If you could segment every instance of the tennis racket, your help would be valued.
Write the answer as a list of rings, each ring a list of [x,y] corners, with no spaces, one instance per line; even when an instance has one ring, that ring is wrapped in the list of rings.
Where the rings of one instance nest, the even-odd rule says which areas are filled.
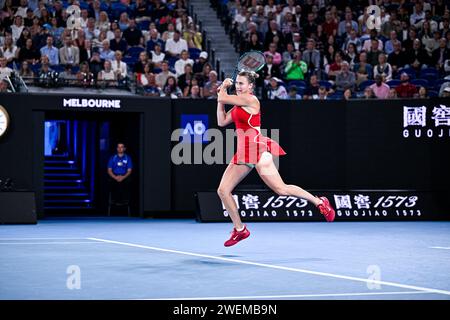
[[[257,72],[263,68],[266,63],[266,59],[264,54],[259,51],[249,51],[240,56],[237,63],[232,77],[233,83],[233,88],[237,77],[238,73],[244,71],[250,71]]]

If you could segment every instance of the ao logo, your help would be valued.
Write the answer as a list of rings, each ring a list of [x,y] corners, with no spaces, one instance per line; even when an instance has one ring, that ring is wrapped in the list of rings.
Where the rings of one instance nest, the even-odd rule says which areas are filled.
[[[208,114],[181,114],[181,120],[182,136],[183,142],[207,142],[206,133],[208,129],[209,122],[209,118]]]
[[[381,10],[379,6],[375,5],[371,5],[367,7],[366,12],[369,16],[367,19],[366,24],[367,28],[371,30],[376,28],[378,32],[381,28]]]
[[[202,121],[194,121],[194,124],[188,123],[185,128],[183,132],[183,135],[189,134],[192,135],[203,135],[203,134],[206,130],[206,126],[204,125]]]

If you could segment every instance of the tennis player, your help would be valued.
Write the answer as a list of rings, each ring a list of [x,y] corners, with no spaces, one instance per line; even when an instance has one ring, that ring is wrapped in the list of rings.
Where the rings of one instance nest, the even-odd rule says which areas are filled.
[[[227,93],[227,89],[233,84],[233,79],[226,78],[218,89],[217,119],[219,127],[224,127],[234,122],[236,127],[237,142],[237,151],[230,162],[224,173],[218,188],[218,194],[224,205],[233,223],[234,227],[230,238],[223,244],[227,247],[232,246],[249,237],[250,233],[246,226],[242,223],[235,203],[232,196],[232,190],[255,168],[261,178],[268,187],[279,195],[288,196],[293,196],[307,200],[315,205],[329,222],[333,221],[335,217],[335,211],[326,197],[317,197],[295,185],[287,185],[281,178],[273,160],[273,156],[281,156],[287,154],[276,141],[261,135],[261,120],[260,103],[258,99],[253,93],[257,74],[250,71],[241,71],[237,76],[235,85],[236,89],[236,95]],[[235,105],[230,111],[226,112],[224,108],[225,104]]]

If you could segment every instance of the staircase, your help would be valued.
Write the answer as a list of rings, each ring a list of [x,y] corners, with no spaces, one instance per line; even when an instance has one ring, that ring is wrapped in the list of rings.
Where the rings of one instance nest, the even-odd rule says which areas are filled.
[[[234,71],[237,61],[239,57],[230,41],[229,37],[226,33],[224,28],[217,17],[217,13],[210,5],[210,1],[206,0],[190,0],[188,4],[192,5],[193,11],[201,22],[203,28],[207,33],[207,39],[202,40],[206,42],[209,38],[211,41],[211,49],[215,49],[215,57],[220,59],[220,67],[222,73],[223,71],[226,77],[231,77]]]
[[[44,168],[44,210],[50,210],[73,209],[87,209],[92,208],[93,203],[93,194],[85,176],[82,171],[81,167],[76,160],[72,159],[65,155],[57,156],[54,155],[45,157]]]

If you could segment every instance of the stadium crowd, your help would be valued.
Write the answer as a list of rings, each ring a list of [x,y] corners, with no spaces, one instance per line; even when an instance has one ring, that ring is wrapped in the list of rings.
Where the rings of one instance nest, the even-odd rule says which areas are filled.
[[[251,50],[263,51],[267,58],[267,65],[260,73],[259,85],[263,89],[263,95],[270,99],[305,99],[398,98],[406,98],[438,96],[450,96],[450,51],[449,2],[444,0],[394,0],[362,1],[358,0],[342,1],[304,0],[300,1],[290,0],[284,2],[273,0],[262,1],[254,0],[239,1],[219,0],[214,3],[223,16],[222,20],[229,30],[238,50],[242,53]],[[368,9],[369,5],[377,6],[378,10]]]

